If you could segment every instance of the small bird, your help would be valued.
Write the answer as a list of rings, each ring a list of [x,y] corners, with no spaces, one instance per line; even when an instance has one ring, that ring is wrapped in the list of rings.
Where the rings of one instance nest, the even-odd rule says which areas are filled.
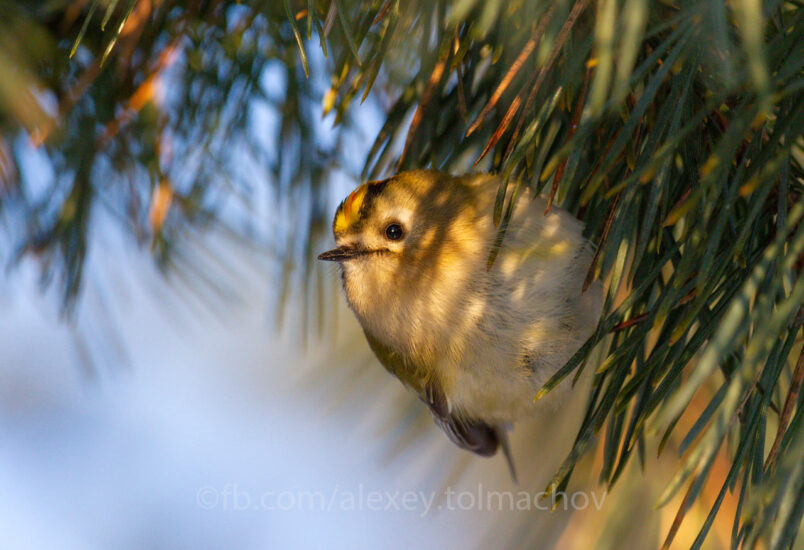
[[[339,262],[346,299],[363,329],[369,345],[382,364],[428,406],[436,423],[456,445],[483,456],[492,456],[502,446],[513,478],[517,479],[506,432],[514,422],[538,410],[533,398],[542,385],[573,355],[594,331],[601,313],[602,293],[598,282],[582,293],[582,286],[593,256],[590,243],[582,236],[582,224],[565,210],[554,207],[545,215],[546,200],[526,190],[516,203],[503,240],[498,244],[493,212],[500,177],[481,173],[455,177],[439,171],[416,170],[360,185],[338,206],[332,226],[337,247],[318,256],[320,260]]]

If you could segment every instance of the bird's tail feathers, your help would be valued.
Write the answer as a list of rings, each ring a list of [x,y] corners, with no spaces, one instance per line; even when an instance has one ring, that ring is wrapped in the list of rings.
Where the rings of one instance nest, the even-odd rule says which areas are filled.
[[[512,451],[510,446],[507,427],[503,425],[495,428],[494,431],[504,455],[513,481],[518,484],[517,474]]]

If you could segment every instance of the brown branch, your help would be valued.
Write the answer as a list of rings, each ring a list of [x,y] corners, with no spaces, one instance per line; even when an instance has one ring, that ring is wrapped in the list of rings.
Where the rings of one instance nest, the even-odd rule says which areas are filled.
[[[522,89],[512,102],[501,123],[497,128],[482,152],[474,164],[476,166],[497,143],[505,133],[519,108],[524,90],[530,87],[530,93],[528,97],[522,114],[506,150],[503,158],[507,158],[512,151],[514,144],[524,122],[525,115],[529,110],[548,73],[558,57],[573,25],[590,0],[577,0],[557,37],[555,45],[546,63],[541,68],[535,78],[535,83],[531,86],[529,85]]]
[[[432,99],[434,95],[437,86],[441,80],[450,55],[450,48],[443,49],[439,59],[435,66],[420,100],[410,125],[403,151],[398,161],[397,170],[401,170],[416,133],[423,119],[424,112]]]
[[[594,280],[594,274],[595,268],[599,260],[600,255],[607,238],[612,225],[618,203],[622,194],[620,191],[611,203],[609,211],[604,227],[600,242],[596,250],[588,271],[582,288],[582,292],[586,292]]]
[[[650,312],[646,312],[630,319],[621,322],[615,325],[610,331],[611,333],[620,331],[642,322],[650,316]],[[681,299],[672,309],[675,310],[676,308],[688,303],[697,297],[696,290],[694,287],[690,292]]]
[[[574,136],[578,129],[582,112],[591,72],[587,71],[586,77],[579,97],[575,109],[568,133],[566,142],[569,142]],[[568,161],[568,157],[565,157],[560,163],[556,170],[556,172],[547,201],[545,214],[546,216],[549,212]]]
[[[521,96],[516,96],[510,105],[502,121],[489,140],[481,153],[473,165],[473,169],[477,165],[496,144],[501,138],[513,119],[516,112],[521,104]]]
[[[765,472],[770,472],[775,466],[777,459],[780,446],[790,418],[798,399],[804,377],[804,349],[802,349],[791,381],[791,385],[780,417],[776,436],[764,466]]]
[[[524,107],[522,116],[519,119],[508,146],[503,157],[503,160],[508,157],[513,150],[513,145],[522,128],[525,118],[525,114],[529,111],[542,84],[567,39],[570,32],[576,21],[590,2],[590,0],[577,0],[574,5],[568,17],[557,36],[555,46],[549,58],[538,74],[537,80],[531,90]]]
[[[637,316],[627,320],[621,322],[615,325],[610,331],[612,333],[620,331],[640,323],[647,319],[650,314],[648,313],[644,313]]]
[[[44,144],[59,123],[64,120],[88,90],[100,74],[102,66],[102,56],[97,56],[89,67],[81,73],[74,84],[66,93],[59,103],[57,115],[50,125],[41,129],[31,137],[31,145],[37,148]],[[128,37],[134,45],[151,12],[151,3],[141,0],[137,5],[136,9],[126,21],[118,41],[118,49],[123,49]],[[181,18],[177,26],[177,35],[168,48],[172,47],[184,36],[184,32],[191,16],[196,11],[194,7]],[[124,120],[115,119],[108,124],[104,131],[105,137],[111,128],[111,135],[115,134]],[[160,65],[165,63],[164,49],[157,62],[157,67],[151,70],[146,82],[152,84],[150,77],[156,72],[161,70]],[[146,88],[143,82],[134,93],[129,101],[136,99],[137,94],[142,95]],[[68,21],[73,16],[69,10],[65,16]],[[106,142],[106,138],[102,136],[99,140],[102,144]]]
[[[105,126],[104,130],[98,140],[98,149],[104,148],[119,132],[147,103],[153,99],[163,73],[175,60],[183,37],[183,32],[174,38],[172,42],[162,50],[153,68],[149,71],[149,75],[137,88],[130,97],[122,112]]]
[[[534,30],[530,38],[514,61],[486,104],[466,133],[466,137],[472,134],[482,124],[486,117],[496,105],[502,95],[508,87],[532,53],[552,18],[560,2],[553,2],[541,19],[538,26]]]
[[[687,509],[691,503],[690,504],[691,493],[695,483],[691,483],[679,507],[667,535],[661,548],[661,550],[667,550],[670,546],[682,523],[687,511]]]
[[[464,86],[463,82],[464,76],[462,65],[458,64],[456,68],[457,74],[457,82],[458,102],[459,114],[465,123],[467,120],[467,115],[468,111]]]
[[[387,14],[390,10],[395,0],[387,0],[375,17],[372,23],[372,26],[377,25]]]

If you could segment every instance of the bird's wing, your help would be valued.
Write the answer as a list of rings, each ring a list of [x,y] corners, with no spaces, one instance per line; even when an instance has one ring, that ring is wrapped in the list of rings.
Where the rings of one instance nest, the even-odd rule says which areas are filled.
[[[408,365],[403,358],[373,336],[368,331],[364,331],[368,342],[372,350],[387,370],[415,392],[428,407],[435,422],[457,446],[483,456],[493,456],[501,444],[513,478],[517,478],[507,438],[506,428],[492,426],[481,420],[467,418],[453,414],[450,410],[445,394],[436,380],[424,380],[416,366]]]

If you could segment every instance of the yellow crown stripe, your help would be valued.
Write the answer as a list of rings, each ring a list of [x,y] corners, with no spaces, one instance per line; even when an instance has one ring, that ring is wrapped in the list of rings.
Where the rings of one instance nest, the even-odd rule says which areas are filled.
[[[334,232],[342,232],[347,230],[355,223],[359,220],[359,214],[369,185],[364,183],[354,190],[341,205],[336,215],[334,226]]]

